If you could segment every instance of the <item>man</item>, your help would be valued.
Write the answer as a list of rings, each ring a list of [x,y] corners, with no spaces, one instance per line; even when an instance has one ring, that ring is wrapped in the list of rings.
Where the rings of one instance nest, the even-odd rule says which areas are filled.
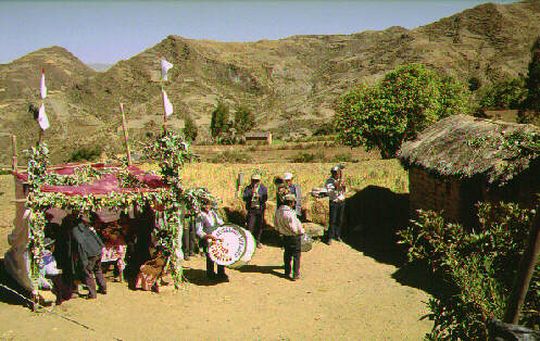
[[[275,229],[283,236],[284,256],[284,275],[289,278],[291,274],[291,260],[293,260],[292,275],[292,280],[296,282],[300,277],[301,239],[303,234],[305,233],[301,223],[296,214],[295,207],[295,196],[292,194],[286,194],[283,199],[283,204],[277,209],[274,221]]]
[[[213,208],[213,204],[208,200],[206,200],[201,208],[201,211],[196,221],[196,234],[203,241],[204,247],[204,251],[206,255],[206,269],[207,277],[212,280],[217,279],[223,281],[228,281],[228,277],[225,273],[225,269],[223,265],[217,265],[217,277],[214,268],[214,263],[209,255],[208,250],[210,243],[217,241],[216,237],[211,234],[215,229],[215,228],[224,224],[223,220],[218,215]]]
[[[296,214],[299,219],[302,215],[302,211],[301,200],[302,200],[301,193],[301,189],[300,185],[297,184],[293,184],[293,174],[289,172],[285,172],[287,173],[284,173],[284,180],[287,187],[288,187],[289,193],[294,195],[295,197],[295,203],[296,201],[295,208]]]
[[[72,229],[73,244],[72,244],[74,253],[77,258],[78,264],[82,270],[83,274],[83,283],[88,287],[89,293],[88,298],[93,299],[97,298],[97,293],[106,294],[106,283],[102,272],[101,263],[103,243],[101,240],[93,230],[79,218],[76,218],[75,223]],[[96,293],[96,280],[98,285],[98,289]]]
[[[341,241],[341,229],[343,213],[345,205],[345,196],[346,188],[343,182],[342,166],[334,166],[331,170],[331,177],[326,181],[325,185],[329,199],[329,227],[324,236],[323,239],[327,245],[331,245],[332,239],[335,240]]]
[[[246,187],[243,192],[243,199],[245,203],[247,211],[247,224],[248,230],[252,233],[256,240],[257,248],[262,248],[261,237],[263,229],[264,219],[264,214],[266,206],[266,202],[268,197],[267,189],[261,182],[261,176],[258,174],[253,174],[251,178],[251,184]]]

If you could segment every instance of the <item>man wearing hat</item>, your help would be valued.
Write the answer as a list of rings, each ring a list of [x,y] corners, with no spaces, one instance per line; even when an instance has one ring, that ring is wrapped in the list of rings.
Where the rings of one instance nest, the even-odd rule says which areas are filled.
[[[266,206],[266,202],[268,197],[267,189],[261,182],[261,176],[258,174],[253,174],[251,178],[251,183],[243,190],[243,199],[245,203],[247,212],[247,226],[249,230],[255,238],[257,243],[257,248],[262,248],[261,237],[263,229],[264,219],[264,214]]]
[[[301,189],[299,185],[297,184],[293,184],[293,174],[289,172],[285,172],[283,178],[290,194],[293,194],[295,198],[295,209],[297,217],[300,218],[302,214],[301,197]],[[278,207],[280,206],[278,203]]]
[[[342,220],[345,204],[345,194],[346,188],[343,182],[342,166],[334,166],[331,170],[331,177],[326,180],[325,187],[326,187],[329,199],[329,226],[323,238],[326,244],[330,245],[333,240],[341,241],[341,230]]]
[[[293,261],[292,272],[292,280],[294,281],[300,279],[301,238],[305,232],[300,221],[297,216],[295,209],[295,195],[290,193],[284,196],[282,205],[277,209],[274,220],[275,228],[283,237],[284,255],[284,273],[288,278],[291,274],[291,261]]]

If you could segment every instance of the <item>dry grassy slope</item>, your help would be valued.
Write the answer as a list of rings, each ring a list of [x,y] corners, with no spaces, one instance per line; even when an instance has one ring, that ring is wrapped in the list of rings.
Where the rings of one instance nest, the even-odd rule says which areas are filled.
[[[327,35],[297,36],[275,41],[265,40],[247,43],[229,43],[186,39],[171,35],[159,43],[128,60],[119,62],[104,73],[95,73],[62,48],[44,49],[0,67],[0,115],[8,120],[0,125],[1,132],[10,131],[29,137],[33,136],[32,123],[24,110],[29,98],[36,98],[39,70],[44,64],[49,71],[50,100],[58,102],[56,107],[49,109],[54,126],[57,117],[65,117],[62,128],[55,127],[48,135],[54,136],[53,145],[58,136],[68,137],[62,145],[66,150],[60,154],[54,147],[57,159],[78,145],[106,141],[105,146],[118,143],[118,101],[126,102],[133,138],[141,138],[144,131],[158,131],[162,111],[159,93],[159,57],[163,56],[176,65],[170,72],[171,81],[166,86],[177,113],[173,126],[182,126],[183,115],[190,114],[203,126],[209,123],[210,111],[218,98],[223,98],[231,104],[247,104],[255,110],[259,126],[286,134],[314,129],[316,125],[332,115],[332,104],[344,91],[360,81],[374,81],[399,64],[419,62],[467,80],[472,75],[487,81],[525,73],[530,55],[529,48],[536,37],[540,35],[540,1],[532,1],[505,5],[485,4],[414,30],[395,27],[382,31],[370,31],[349,35]],[[80,123],[93,122],[91,130]],[[28,139],[22,139],[22,145],[28,145]]]

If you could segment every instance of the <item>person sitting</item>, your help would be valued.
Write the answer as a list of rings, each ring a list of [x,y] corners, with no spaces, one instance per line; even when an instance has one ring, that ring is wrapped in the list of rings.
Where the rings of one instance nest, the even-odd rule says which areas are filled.
[[[115,223],[112,223],[105,225],[101,232],[102,237],[104,242],[104,246],[102,250],[102,255],[101,262],[105,263],[114,262],[118,275],[117,281],[123,281],[123,273],[126,266],[125,262],[126,252],[126,244],[124,236],[121,230],[122,227]]]
[[[284,255],[283,254],[284,264],[284,275],[289,278],[291,274],[291,260],[294,260],[292,271],[293,275],[291,279],[296,282],[300,277],[301,240],[303,234],[305,233],[301,223],[296,214],[295,207],[295,198],[294,194],[288,194],[283,199],[283,205],[280,206],[276,212],[274,220],[275,228],[283,237]]]
[[[218,279],[224,281],[228,281],[228,277],[225,273],[225,269],[223,265],[217,265],[217,277],[214,268],[214,263],[210,257],[208,250],[211,243],[217,241],[216,237],[211,234],[215,229],[215,228],[224,224],[223,220],[219,216],[213,208],[213,203],[208,199],[203,202],[201,210],[196,223],[196,234],[203,242],[204,251],[206,255],[206,271],[208,279]]]

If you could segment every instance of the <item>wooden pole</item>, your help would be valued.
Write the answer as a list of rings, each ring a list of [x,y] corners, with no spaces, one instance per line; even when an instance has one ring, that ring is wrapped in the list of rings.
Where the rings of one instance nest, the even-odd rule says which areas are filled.
[[[13,134],[11,137],[12,143],[12,170],[14,173],[17,172],[17,146],[16,135]]]
[[[124,110],[124,106],[123,103],[120,103],[120,107],[122,118],[122,126],[124,135],[124,139],[126,151],[128,166],[132,165],[132,161],[131,156],[129,144],[129,139],[125,114]]]
[[[536,213],[529,237],[529,242],[521,260],[517,276],[512,293],[511,293],[504,317],[503,322],[514,324],[518,323],[520,311],[525,299],[529,287],[530,281],[533,275],[540,250],[540,213]]]

